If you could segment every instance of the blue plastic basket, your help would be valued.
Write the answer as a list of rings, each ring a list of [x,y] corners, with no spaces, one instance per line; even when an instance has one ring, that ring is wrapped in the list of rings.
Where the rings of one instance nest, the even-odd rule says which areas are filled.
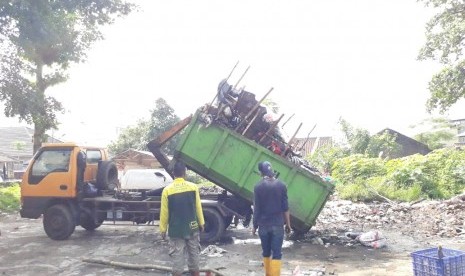
[[[411,253],[413,261],[413,268],[415,276],[465,276],[465,252],[457,250],[443,248],[442,251],[444,256],[442,259],[438,257],[438,248],[431,248],[418,251]]]

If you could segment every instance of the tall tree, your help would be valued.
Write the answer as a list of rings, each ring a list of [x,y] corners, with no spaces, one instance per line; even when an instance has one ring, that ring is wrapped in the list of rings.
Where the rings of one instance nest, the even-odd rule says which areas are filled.
[[[136,126],[129,126],[123,129],[119,135],[116,141],[112,141],[108,147],[110,153],[115,155],[125,151],[129,149],[142,150],[147,150],[147,146],[148,140],[146,139],[149,132],[149,122],[146,120],[139,120]]]
[[[465,97],[465,61],[463,57],[465,44],[464,42],[465,32],[465,2],[461,0],[419,0],[424,2],[426,6],[435,8],[438,12],[426,25],[426,42],[420,51],[418,58],[421,60],[436,60],[443,64],[443,69],[434,75],[429,83],[429,88],[431,95],[427,103],[427,108],[430,112],[435,109],[439,109],[440,113],[447,110],[460,99]]]
[[[400,150],[400,145],[395,142],[396,138],[395,136],[388,133],[387,131],[373,135],[370,135],[367,129],[355,128],[348,122],[340,117],[339,122],[342,131],[347,141],[349,148],[349,154],[362,154],[369,157],[379,157],[381,156],[390,158],[394,158],[399,154]]]
[[[0,60],[0,101],[4,102],[5,108],[4,114],[8,117],[15,117],[34,125],[34,152],[39,148],[45,136],[45,132],[50,129],[56,129],[58,124],[56,113],[63,111],[63,106],[53,97],[46,95],[47,88],[65,81],[68,76],[66,72],[71,63],[83,62],[86,58],[86,52],[93,42],[103,38],[100,27],[114,22],[117,17],[126,15],[134,9],[134,5],[123,0],[3,0],[0,5],[0,49],[2,53]]]
[[[147,141],[150,141],[175,125],[180,119],[175,113],[173,108],[162,98],[158,98],[155,103],[155,108],[151,112],[150,127],[150,131],[147,137]],[[171,154],[173,153],[176,146],[178,140],[178,136],[175,136],[167,142],[163,149],[166,153]]]
[[[176,124],[180,120],[178,116],[174,114],[174,110],[164,99],[160,98],[155,101],[155,108],[149,112],[151,112],[151,116],[149,120],[139,120],[136,126],[130,126],[124,129],[118,137],[116,141],[112,142],[109,146],[109,149],[112,154],[118,154],[128,149],[147,150],[147,143],[152,140]],[[168,154],[172,154],[175,148],[177,139],[175,135],[162,149]]]

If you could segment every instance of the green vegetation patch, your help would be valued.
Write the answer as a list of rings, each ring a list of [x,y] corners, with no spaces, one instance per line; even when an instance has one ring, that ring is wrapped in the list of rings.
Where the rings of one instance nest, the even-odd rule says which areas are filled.
[[[1,211],[10,212],[18,211],[20,207],[20,188],[19,183],[17,183],[10,186],[4,187],[0,187],[0,209]]]
[[[398,201],[414,201],[420,199],[448,199],[465,191],[465,151],[452,148],[446,148],[434,151],[424,156],[418,154],[398,159],[385,160],[380,158],[369,158],[362,155],[353,155],[336,160],[332,167],[332,176],[336,184],[336,188],[341,198],[364,201],[379,200],[383,197]]]

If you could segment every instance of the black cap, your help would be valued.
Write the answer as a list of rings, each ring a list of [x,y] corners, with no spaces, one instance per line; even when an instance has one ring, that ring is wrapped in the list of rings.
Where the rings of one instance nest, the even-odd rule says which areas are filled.
[[[264,176],[274,177],[275,174],[274,174],[272,166],[270,162],[268,161],[263,161],[258,164],[258,168],[261,174]]]

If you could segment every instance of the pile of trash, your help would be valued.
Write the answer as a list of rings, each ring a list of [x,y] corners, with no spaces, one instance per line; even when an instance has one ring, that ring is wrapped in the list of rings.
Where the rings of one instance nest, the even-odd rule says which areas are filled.
[[[305,144],[298,146],[293,144],[298,131],[290,138],[285,137],[281,128],[286,122],[280,126],[278,125],[283,118],[284,114],[278,118],[274,113],[261,104],[272,90],[270,90],[261,100],[257,101],[254,94],[242,88],[238,89],[235,86],[228,84],[227,80],[223,80],[218,84],[217,94],[214,103],[206,105],[200,108],[199,119],[205,127],[215,124],[228,128],[245,137],[258,143],[278,155],[282,156],[295,164],[312,173],[322,177],[322,173],[303,158],[301,152]]]
[[[461,237],[465,237],[465,222],[464,217],[465,213],[464,194],[448,200],[438,201],[420,201],[409,203],[381,203],[377,202],[371,203],[355,203],[350,201],[335,199],[328,201],[319,216],[316,225],[313,229],[321,229],[339,231],[351,231],[355,229],[362,232],[373,229],[396,229],[401,233],[407,235],[426,238],[431,237],[441,237],[446,238]]]

